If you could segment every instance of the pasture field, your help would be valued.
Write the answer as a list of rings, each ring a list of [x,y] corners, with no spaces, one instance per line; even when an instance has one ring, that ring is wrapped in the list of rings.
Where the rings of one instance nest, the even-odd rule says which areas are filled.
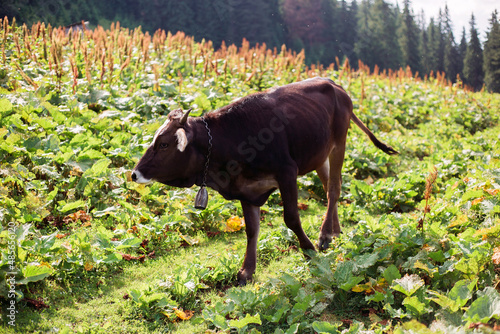
[[[197,42],[181,33],[174,35],[159,31],[152,36],[138,29],[127,30],[114,23],[110,30],[97,29],[69,35],[42,23],[27,27],[3,20],[0,25],[0,252],[1,332],[70,333],[443,333],[494,332],[500,330],[500,156],[500,95],[465,91],[459,84],[451,86],[440,74],[422,80],[409,71],[385,72],[350,68],[348,64],[305,67],[303,54],[294,54],[286,49],[270,50],[263,46],[227,46],[215,51],[209,42]],[[348,134],[339,216],[344,233],[324,252],[312,255],[308,261],[298,249],[297,239],[282,221],[279,191],[271,196],[263,211],[255,281],[243,287],[236,286],[236,273],[241,264],[246,242],[240,205],[211,192],[207,210],[194,209],[195,189],[175,189],[157,183],[147,186],[130,182],[130,171],[172,109],[193,107],[194,116],[209,112],[250,93],[319,75],[330,78],[344,87],[355,103],[355,113],[382,140],[401,152],[394,157],[377,150],[355,125]],[[325,210],[325,195],[316,174],[298,178],[301,215],[307,235],[316,240]]]

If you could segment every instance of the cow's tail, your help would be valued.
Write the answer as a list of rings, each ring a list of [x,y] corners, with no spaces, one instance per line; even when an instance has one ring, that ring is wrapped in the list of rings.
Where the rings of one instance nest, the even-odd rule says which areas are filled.
[[[381,149],[381,150],[390,155],[399,154],[399,152],[394,149],[378,140],[375,136],[358,117],[351,111],[351,118],[356,125],[366,134],[367,134],[369,138],[377,148]]]

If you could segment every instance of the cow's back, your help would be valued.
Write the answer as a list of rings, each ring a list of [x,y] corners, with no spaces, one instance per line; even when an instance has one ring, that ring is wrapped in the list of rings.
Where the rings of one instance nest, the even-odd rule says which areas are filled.
[[[286,129],[286,133],[288,141],[288,149],[293,160],[295,160],[299,168],[299,174],[304,174],[316,169],[326,160],[332,148],[336,137],[345,137],[346,126],[349,122],[350,109],[352,104],[350,99],[343,89],[336,85],[330,79],[314,78],[282,87],[270,94],[277,96],[276,107],[284,113],[287,118],[291,120]]]
[[[349,116],[348,107],[344,101],[339,105],[338,99],[351,101],[345,92],[328,79],[316,78],[271,89],[265,92],[257,93],[236,101],[209,116],[217,134],[213,139],[221,141],[214,147],[224,147],[223,153],[244,164],[250,168],[275,170],[292,159],[297,165],[299,174],[304,174],[319,167],[326,159],[332,147],[334,141],[335,121],[349,122]]]

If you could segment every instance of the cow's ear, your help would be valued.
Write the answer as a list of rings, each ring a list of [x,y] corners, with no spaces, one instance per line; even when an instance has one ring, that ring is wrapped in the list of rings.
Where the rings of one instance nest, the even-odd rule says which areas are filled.
[[[189,140],[185,130],[183,128],[179,128],[176,132],[177,144],[177,148],[180,152],[184,152],[189,142]]]

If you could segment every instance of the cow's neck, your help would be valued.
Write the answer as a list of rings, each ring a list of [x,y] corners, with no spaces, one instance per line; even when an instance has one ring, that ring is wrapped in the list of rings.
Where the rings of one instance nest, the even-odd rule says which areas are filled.
[[[205,157],[205,161],[202,179],[201,186],[195,198],[195,205],[194,203],[195,208],[203,210],[205,209],[208,203],[208,193],[206,189],[207,184],[206,184],[212,149],[212,137],[211,132],[205,117],[201,116],[201,120],[205,128],[208,139],[207,152]]]
[[[209,126],[205,118],[201,116],[201,120],[202,122],[205,127],[208,138],[208,140],[207,153],[205,159],[205,164],[203,173],[202,186],[206,188],[206,183],[209,165],[210,165],[210,161],[212,149],[212,140],[213,140]]]

